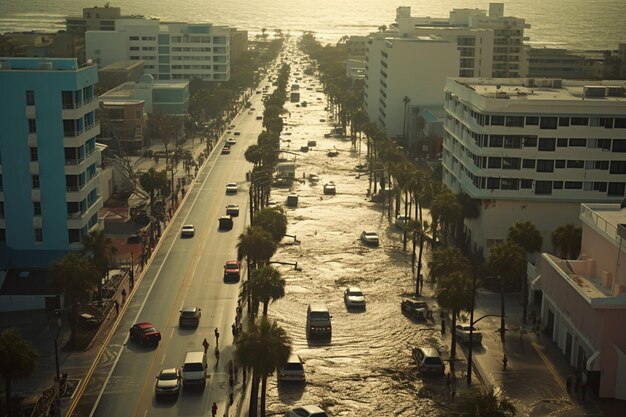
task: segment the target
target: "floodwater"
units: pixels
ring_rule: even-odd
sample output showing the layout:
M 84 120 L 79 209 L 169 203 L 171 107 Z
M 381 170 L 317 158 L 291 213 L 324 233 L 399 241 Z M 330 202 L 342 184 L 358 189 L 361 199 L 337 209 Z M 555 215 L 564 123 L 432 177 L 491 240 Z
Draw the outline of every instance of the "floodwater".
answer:
M 287 332 L 293 343 L 293 350 L 305 361 L 306 385 L 277 385 L 275 376 L 268 379 L 267 405 L 268 415 L 280 415 L 294 405 L 315 404 L 322 406 L 331 416 L 356 416 L 373 415 L 390 416 L 441 415 L 446 399 L 445 378 L 421 379 L 411 357 L 411 347 L 421 345 L 438 347 L 446 358 L 448 349 L 439 332 L 439 327 L 429 323 L 415 323 L 400 313 L 400 300 L 415 291 L 411 271 L 411 243 L 405 253 L 402 249 L 402 233 L 382 213 L 382 206 L 368 201 L 366 194 L 368 186 L 367 175 L 358 176 L 354 166 L 364 162 L 366 147 L 363 141 L 361 154 L 353 148 L 350 140 L 322 137 L 332 129 L 323 94 L 314 90 L 320 87 L 316 79 L 304 76 L 303 81 L 295 81 L 293 74 L 304 69 L 292 64 L 292 83 L 300 83 L 301 99 L 310 103 L 305 109 L 287 101 L 285 107 L 290 113 L 282 136 L 283 148 L 296 152 L 297 176 L 303 182 L 295 182 L 291 188 L 273 188 L 271 197 L 284 207 L 287 195 L 292 192 L 299 194 L 298 208 L 285 208 L 289 222 L 288 233 L 296 236 L 300 244 L 292 244 L 293 239 L 287 237 L 273 259 L 284 262 L 297 262 L 303 271 L 298 272 L 286 266 L 278 266 L 287 282 L 285 297 L 270 306 L 269 313 Z M 325 302 L 332 315 L 332 341 L 328 344 L 308 344 L 306 334 L 306 312 L 309 302 Z M 363 312 L 347 311 L 343 301 L 343 291 L 347 285 L 358 285 L 366 295 L 367 309 Z M 364 246 L 360 240 L 361 230 L 374 230 L 380 235 L 380 245 L 377 249 Z M 323 183 L 335 181 L 338 193 L 333 196 L 323 194 Z M 318 143 L 306 153 L 298 151 L 311 139 Z M 314 173 L 322 177 L 318 183 L 309 182 L 308 176 Z M 340 155 L 333 158 L 327 156 L 327 151 L 337 149 Z M 415 331 L 430 327 L 432 331 Z

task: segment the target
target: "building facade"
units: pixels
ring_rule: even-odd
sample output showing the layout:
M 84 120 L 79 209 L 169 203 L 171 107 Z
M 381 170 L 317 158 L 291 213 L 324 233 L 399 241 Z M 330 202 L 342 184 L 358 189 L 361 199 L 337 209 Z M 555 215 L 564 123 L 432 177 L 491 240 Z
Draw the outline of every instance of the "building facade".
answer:
M 136 61 L 143 60 L 145 73 L 151 75 L 157 80 L 189 80 L 197 78 L 206 81 L 228 81 L 230 77 L 230 28 L 208 24 L 190 24 L 141 19 L 116 19 L 114 31 L 87 31 L 85 35 L 86 39 L 86 56 L 102 67 L 118 61 L 129 60 Z
M 542 234 L 545 248 L 550 246 L 550 233 L 560 225 L 578 222 L 578 205 L 582 202 L 619 202 L 624 198 L 626 185 L 626 99 L 623 81 L 566 81 L 562 80 L 449 78 L 445 90 L 445 112 L 443 161 L 443 181 L 457 193 L 462 192 L 481 202 L 480 217 L 465 220 L 466 232 L 475 249 L 483 252 L 506 237 L 508 228 L 518 220 L 533 221 Z
M 568 362 L 577 372 L 586 374 L 588 387 L 600 398 L 614 398 L 626 400 L 626 334 L 623 330 L 626 319 L 626 244 L 626 209 L 618 204 L 581 204 L 580 219 L 583 229 L 580 258 L 572 260 L 562 259 L 546 253 L 541 256 L 536 274 L 532 265 L 529 269 L 529 278 L 535 294 L 540 293 L 542 328 L 565 356 Z
M 101 133 L 97 141 L 106 144 L 111 151 L 118 155 L 128 155 L 141 154 L 144 144 L 144 128 L 145 124 L 144 109 L 144 100 L 112 101 L 101 100 L 99 118 L 101 125 Z
M 119 61 L 98 70 L 99 78 L 99 88 L 103 91 L 109 90 L 126 82 L 137 81 L 144 75 L 144 61 Z
M 83 14 L 79 17 L 66 17 L 66 28 L 69 33 L 83 33 L 90 30 L 102 30 L 113 31 L 115 28 L 115 19 L 121 18 L 121 7 L 111 7 L 107 4 L 103 7 L 96 7 L 83 8 Z
M 230 29 L 230 58 L 231 62 L 239 60 L 248 50 L 248 32 L 244 30 Z
M 0 83 L 3 87 L 3 93 L 0 97 L 0 160 L 1 164 L 0 223 L 0 238 L 4 253 L 3 263 L 16 267 L 47 267 L 50 261 L 64 255 L 67 251 L 80 248 L 82 237 L 99 226 L 98 213 L 103 204 L 98 188 L 101 156 L 96 146 L 96 137 L 101 130 L 95 116 L 98 104 L 95 88 L 97 81 L 97 69 L 95 65 L 79 66 L 75 59 L 0 58 Z
M 20 55 L 26 57 L 51 58 L 77 58 L 80 64 L 85 61 L 85 49 L 84 38 L 78 34 L 61 32 L 51 33 L 30 31 L 32 32 L 16 32 L 4 33 L 3 37 L 9 40 L 15 44 Z
M 531 47 L 529 50 L 529 67 L 528 78 L 553 78 L 576 79 L 589 79 L 591 74 L 590 68 L 591 64 L 585 56 L 561 48 L 539 47 Z

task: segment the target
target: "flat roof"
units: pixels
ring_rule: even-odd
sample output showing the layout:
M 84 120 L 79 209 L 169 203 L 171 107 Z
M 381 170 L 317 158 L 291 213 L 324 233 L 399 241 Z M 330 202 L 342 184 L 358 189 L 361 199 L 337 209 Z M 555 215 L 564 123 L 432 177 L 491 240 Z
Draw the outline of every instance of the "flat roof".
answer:
M 101 72 L 114 71 L 128 70 L 129 69 L 135 68 L 144 64 L 144 60 L 125 60 L 123 61 L 118 61 L 108 65 L 100 69 Z

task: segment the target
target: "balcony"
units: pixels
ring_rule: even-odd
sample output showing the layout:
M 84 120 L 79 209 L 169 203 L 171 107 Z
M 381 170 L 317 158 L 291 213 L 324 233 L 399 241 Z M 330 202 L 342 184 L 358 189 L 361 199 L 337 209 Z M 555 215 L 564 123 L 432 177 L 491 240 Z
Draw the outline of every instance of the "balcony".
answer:
M 87 198 L 87 196 L 94 188 L 99 180 L 100 171 L 96 171 L 98 172 L 82 185 L 79 184 L 75 185 L 66 185 L 66 200 L 69 202 L 79 202 Z
M 26 108 L 26 118 L 29 119 L 35 119 L 36 117 L 36 107 L 33 105 L 27 105 Z
M 97 95 L 82 102 L 62 103 L 62 119 L 79 119 L 87 113 L 97 110 L 99 106 L 99 101 Z
M 88 224 L 90 218 L 99 211 L 99 210 L 103 205 L 102 197 L 98 196 L 94 203 L 87 209 L 83 212 L 68 213 L 67 218 L 67 225 L 68 229 L 81 229 Z
M 65 158 L 65 175 L 78 175 L 85 171 L 86 167 L 93 164 L 98 162 L 98 156 L 95 150 L 89 154 L 79 158 L 73 159 Z
M 92 124 L 85 127 L 86 128 L 81 130 L 65 131 L 64 134 L 64 145 L 70 147 L 79 147 L 83 145 L 88 140 L 100 134 L 100 124 L 101 123 L 97 122 Z
M 37 134 L 35 133 L 29 133 L 27 139 L 29 148 L 30 147 L 37 147 L 38 145 Z

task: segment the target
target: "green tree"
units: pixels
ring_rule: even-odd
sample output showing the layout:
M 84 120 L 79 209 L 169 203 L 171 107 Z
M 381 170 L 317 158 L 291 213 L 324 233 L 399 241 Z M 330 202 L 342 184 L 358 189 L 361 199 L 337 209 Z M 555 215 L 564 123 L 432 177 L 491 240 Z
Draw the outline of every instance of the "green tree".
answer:
M 265 208 L 256 213 L 255 214 L 252 223 L 253 226 L 257 226 L 265 230 L 271 234 L 273 239 L 276 243 L 280 242 L 286 234 L 287 230 L 287 218 L 283 210 L 279 208 Z
M 555 252 L 557 252 L 562 259 L 577 259 L 580 253 L 582 237 L 582 228 L 571 224 L 566 224 L 561 226 L 560 226 L 552 232 L 551 239 Z
M 505 290 L 519 289 L 520 278 L 525 270 L 526 266 L 526 254 L 523 248 L 514 242 L 510 241 L 505 241 L 495 245 L 490 249 L 487 260 L 487 267 L 492 279 L 500 277 L 498 283 L 502 284 Z
M 267 316 L 269 303 L 284 297 L 285 293 L 285 288 L 286 282 L 281 276 L 280 272 L 274 268 L 268 265 L 267 265 L 260 268 L 253 270 L 247 283 L 245 283 L 249 288 L 252 298 L 256 302 L 258 301 L 263 303 L 263 316 Z M 248 288 L 244 288 L 245 292 Z
M 472 309 L 472 278 L 468 270 L 460 271 L 456 271 L 440 279 L 435 293 L 435 297 L 440 307 L 451 312 L 452 321 L 451 326 L 451 358 L 456 358 L 456 332 L 455 330 L 457 318 L 462 311 L 468 311 Z
M 258 391 L 259 379 L 262 383 L 261 390 L 261 416 L 265 417 L 266 385 L 267 377 L 286 364 L 291 352 L 291 342 L 284 329 L 277 325 L 276 321 L 270 322 L 266 317 L 262 317 L 259 323 L 251 322 L 251 325 L 238 338 L 235 345 L 234 356 L 236 362 L 244 367 L 252 369 L 252 384 L 249 417 L 257 417 Z
M 432 280 L 436 282 L 456 272 L 469 273 L 471 270 L 471 265 L 469 261 L 457 247 L 442 247 L 433 251 L 430 262 L 428 264 Z
M 117 248 L 113 244 L 112 240 L 105 235 L 104 230 L 95 230 L 83 237 L 81 253 L 88 259 L 89 259 L 99 273 L 100 277 L 98 281 L 98 291 L 99 297 L 101 297 L 102 281 L 102 277 L 106 276 L 113 265 L 113 261 L 118 252 Z
M 431 205 L 431 213 L 433 228 L 433 239 L 436 240 L 436 232 L 440 231 L 443 236 L 443 242 L 447 244 L 447 237 L 454 226 L 461 220 L 462 212 L 462 208 L 456 195 L 446 187 L 445 187 L 438 193 L 434 195 Z
M 165 189 L 168 185 L 167 174 L 165 170 L 159 171 L 152 167 L 146 172 L 142 174 L 139 178 L 139 182 L 143 190 L 147 192 L 149 196 L 151 212 L 152 212 L 155 196 L 157 191 Z
M 450 415 L 453 417 L 512 417 L 516 415 L 516 409 L 513 405 L 502 392 L 496 393 L 492 387 L 491 389 L 487 390 L 482 389 L 478 391 L 472 391 L 468 394 L 463 396 L 456 403 Z
M 5 389 L 5 400 L 7 416 L 11 417 L 13 415 L 12 394 L 12 384 L 13 380 L 30 376 L 34 372 L 38 362 L 39 357 L 39 353 L 34 350 L 29 342 L 22 337 L 17 330 L 10 328 L 0 331 L 0 374 L 4 381 Z
M 239 261 L 245 258 L 248 260 L 248 264 L 253 268 L 267 264 L 276 251 L 277 250 L 277 246 L 271 234 L 267 231 L 257 226 L 249 226 L 244 233 L 239 236 L 239 241 L 237 244 L 237 257 Z
M 91 290 L 97 287 L 100 276 L 95 266 L 80 252 L 68 252 L 63 258 L 52 263 L 49 269 L 50 283 L 53 289 L 60 293 L 64 293 L 66 300 L 65 305 L 69 306 L 71 333 L 71 338 L 75 335 L 78 310 L 77 302 L 88 300 L 88 296 Z

